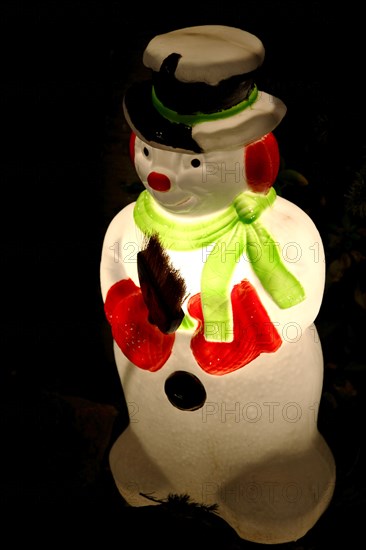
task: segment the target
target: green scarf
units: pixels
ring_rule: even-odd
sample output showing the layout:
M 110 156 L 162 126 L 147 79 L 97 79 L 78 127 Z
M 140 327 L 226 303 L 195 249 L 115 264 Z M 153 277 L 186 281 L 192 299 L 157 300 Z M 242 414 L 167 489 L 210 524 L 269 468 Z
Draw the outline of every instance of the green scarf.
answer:
M 231 341 L 233 334 L 233 322 L 230 296 L 232 275 L 239 260 L 244 251 L 263 287 L 281 309 L 289 308 L 304 300 L 305 292 L 299 281 L 290 273 L 282 262 L 278 246 L 264 227 L 258 220 L 263 210 L 273 204 L 276 198 L 276 192 L 272 187 L 266 196 L 248 192 L 241 193 L 226 210 L 215 216 L 197 221 L 182 222 L 165 214 L 146 190 L 141 193 L 134 208 L 134 221 L 139 228 L 146 236 L 157 234 L 162 244 L 166 249 L 186 251 L 207 247 L 209 253 L 202 270 L 201 281 L 201 302 L 204 319 L 205 337 L 211 341 Z

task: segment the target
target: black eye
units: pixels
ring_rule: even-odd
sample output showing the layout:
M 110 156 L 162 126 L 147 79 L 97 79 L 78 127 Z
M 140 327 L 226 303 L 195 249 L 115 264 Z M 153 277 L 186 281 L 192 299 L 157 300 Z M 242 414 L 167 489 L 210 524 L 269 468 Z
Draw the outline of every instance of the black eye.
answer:
M 143 151 L 144 154 L 147 158 L 149 155 L 149 150 L 145 147 L 144 146 Z
M 192 167 L 196 168 L 200 166 L 201 163 L 199 159 L 195 158 L 191 161 L 191 163 Z

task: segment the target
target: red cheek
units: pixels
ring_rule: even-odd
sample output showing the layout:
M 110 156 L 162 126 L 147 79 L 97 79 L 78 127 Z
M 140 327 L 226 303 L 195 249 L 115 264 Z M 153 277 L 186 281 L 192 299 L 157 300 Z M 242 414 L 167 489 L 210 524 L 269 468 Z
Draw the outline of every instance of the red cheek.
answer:
M 165 175 L 157 172 L 152 172 L 147 176 L 147 181 L 149 185 L 152 189 L 157 191 L 164 192 L 168 191 L 170 189 L 171 185 L 169 178 Z
M 279 170 L 280 158 L 278 146 L 277 142 L 273 134 L 270 133 L 259 140 L 249 145 L 245 148 L 245 165 L 247 182 L 252 191 L 266 193 L 275 181 Z
M 132 132 L 130 136 L 129 147 L 129 152 L 132 163 L 134 163 L 135 153 L 135 148 L 136 134 L 135 134 Z

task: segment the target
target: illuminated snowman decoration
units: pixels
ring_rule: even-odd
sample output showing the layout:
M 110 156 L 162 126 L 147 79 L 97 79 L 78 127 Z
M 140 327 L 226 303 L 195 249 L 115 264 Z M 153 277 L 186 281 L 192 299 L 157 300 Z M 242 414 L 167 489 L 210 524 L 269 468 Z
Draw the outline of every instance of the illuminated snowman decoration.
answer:
M 111 449 L 110 464 L 117 487 L 131 506 L 152 504 L 147 495 L 162 501 L 170 494 L 188 495 L 197 503 L 218 505 L 218 513 L 245 539 L 263 543 L 282 543 L 300 538 L 315 524 L 332 499 L 336 468 L 330 450 L 316 427 L 323 378 L 323 356 L 314 321 L 321 305 L 325 275 L 324 253 L 320 236 L 311 219 L 294 204 L 276 195 L 273 185 L 279 169 L 279 151 L 272 132 L 287 112 L 281 101 L 257 89 L 253 78 L 264 57 L 263 45 L 255 36 L 240 29 L 221 26 L 205 26 L 182 29 L 155 37 L 145 49 L 144 64 L 152 70 L 152 80 L 132 85 L 124 99 L 124 112 L 132 131 L 130 149 L 136 172 L 146 188 L 135 202 L 122 209 L 113 219 L 105 235 L 101 265 L 101 283 L 106 315 L 112 329 L 116 363 L 130 413 L 130 423 Z

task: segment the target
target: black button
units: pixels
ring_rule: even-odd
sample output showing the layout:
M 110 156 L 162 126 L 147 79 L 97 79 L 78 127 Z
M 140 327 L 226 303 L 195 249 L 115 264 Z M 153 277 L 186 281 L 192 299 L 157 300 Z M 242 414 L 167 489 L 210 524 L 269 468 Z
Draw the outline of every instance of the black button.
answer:
M 192 374 L 185 371 L 176 371 L 167 378 L 164 389 L 169 400 L 172 405 L 181 410 L 188 411 L 194 411 L 202 407 L 206 400 L 206 392 L 204 386 L 197 377 Z

